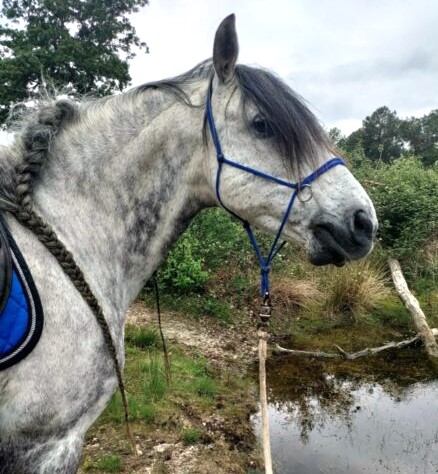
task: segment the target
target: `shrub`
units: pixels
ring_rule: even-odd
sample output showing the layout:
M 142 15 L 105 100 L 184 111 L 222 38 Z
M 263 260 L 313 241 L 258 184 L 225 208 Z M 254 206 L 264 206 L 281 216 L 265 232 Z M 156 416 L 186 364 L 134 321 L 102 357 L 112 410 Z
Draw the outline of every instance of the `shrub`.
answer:
M 203 258 L 196 254 L 196 249 L 199 244 L 197 240 L 193 234 L 189 232 L 184 235 L 177 243 L 168 256 L 166 260 L 160 269 L 159 276 L 160 285 L 165 288 L 175 290 L 179 292 L 190 290 L 199 290 L 208 279 L 208 273 L 202 268 Z
M 398 259 L 408 259 L 418 255 L 420 250 L 424 245 L 438 230 L 438 167 L 432 167 L 426 168 L 418 159 L 411 157 L 406 157 L 395 160 L 390 164 L 382 164 L 372 167 L 369 163 L 363 162 L 357 169 L 358 176 L 362 181 L 374 202 L 379 220 L 379 237 L 384 247 Z

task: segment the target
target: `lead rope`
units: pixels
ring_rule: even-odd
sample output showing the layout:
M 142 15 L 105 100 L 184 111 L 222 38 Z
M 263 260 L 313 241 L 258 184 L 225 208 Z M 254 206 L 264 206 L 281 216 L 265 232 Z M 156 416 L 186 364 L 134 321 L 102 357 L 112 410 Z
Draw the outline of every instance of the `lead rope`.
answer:
M 171 370 L 170 359 L 168 354 L 166 341 L 164 335 L 162 328 L 161 312 L 160 307 L 160 300 L 159 293 L 158 278 L 156 273 L 154 273 L 153 277 L 152 277 L 155 295 L 155 299 L 157 316 L 158 323 L 160 335 L 162 343 L 165 369 L 166 380 L 168 385 L 170 385 L 172 381 L 171 378 Z
M 101 306 L 94 295 L 83 273 L 71 253 L 59 239 L 54 231 L 34 210 L 32 196 L 32 183 L 42 166 L 48 150 L 47 145 L 58 128 L 54 123 L 51 133 L 41 131 L 41 136 L 34 137 L 28 141 L 23 141 L 26 148 L 24 155 L 24 163 L 16 167 L 15 207 L 11 211 L 19 222 L 32 231 L 40 241 L 56 259 L 75 287 L 82 296 L 93 313 L 101 329 L 103 337 L 114 365 L 123 406 L 125 423 L 127 436 L 132 446 L 133 452 L 137 453 L 136 447 L 130 427 L 129 418 L 129 412 L 126 391 L 115 345 Z
M 264 297 L 263 302 L 260 308 L 259 317 L 259 321 L 257 329 L 258 342 L 259 368 L 259 393 L 261 409 L 262 427 L 262 441 L 264 458 L 265 472 L 267 474 L 273 474 L 270 440 L 268 405 L 266 373 L 267 343 L 269 339 L 269 321 L 271 317 L 272 307 L 268 292 Z

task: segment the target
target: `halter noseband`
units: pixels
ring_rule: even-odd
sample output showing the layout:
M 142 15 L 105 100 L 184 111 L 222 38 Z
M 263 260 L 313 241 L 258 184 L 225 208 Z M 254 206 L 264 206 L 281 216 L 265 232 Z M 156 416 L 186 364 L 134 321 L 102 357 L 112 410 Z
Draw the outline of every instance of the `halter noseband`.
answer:
M 286 242 L 278 243 L 283 230 L 293 207 L 294 203 L 297 198 L 302 202 L 306 202 L 311 199 L 312 193 L 308 199 L 300 199 L 300 193 L 303 188 L 311 188 L 311 184 L 321 175 L 338 165 L 346 165 L 342 158 L 336 157 L 329 160 L 316 170 L 306 177 L 299 183 L 289 182 L 261 171 L 241 164 L 225 157 L 222 150 L 213 115 L 211 99 L 212 97 L 212 86 L 211 84 L 207 95 L 206 110 L 206 116 L 212 140 L 215 146 L 218 163 L 218 167 L 216 177 L 216 195 L 219 202 L 222 207 L 243 224 L 254 250 L 261 269 L 261 283 L 260 290 L 263 297 L 269 297 L 269 276 L 271 264 L 274 258 Z M 220 179 L 224 163 L 231 166 L 259 177 L 289 188 L 293 190 L 279 227 L 266 258 L 263 255 L 248 221 L 243 219 L 225 205 L 222 200 L 220 193 Z

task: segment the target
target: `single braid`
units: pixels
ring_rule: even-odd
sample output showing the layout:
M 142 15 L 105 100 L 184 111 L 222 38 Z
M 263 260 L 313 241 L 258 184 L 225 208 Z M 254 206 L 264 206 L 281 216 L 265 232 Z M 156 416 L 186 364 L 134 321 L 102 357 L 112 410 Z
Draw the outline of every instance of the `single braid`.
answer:
M 29 127 L 23 138 L 24 151 L 23 156 L 23 163 L 16 167 L 15 204 L 17 208 L 12 211 L 19 222 L 32 231 L 40 241 L 56 259 L 75 287 L 82 296 L 92 311 L 100 327 L 115 369 L 123 405 L 127 432 L 135 452 L 135 444 L 130 431 L 128 405 L 125 387 L 115 345 L 101 306 L 94 295 L 83 273 L 71 253 L 59 239 L 54 231 L 34 210 L 32 197 L 33 183 L 47 159 L 52 140 L 65 120 L 74 116 L 76 109 L 70 101 L 59 101 L 53 106 L 42 109 L 39 114 L 37 122 Z

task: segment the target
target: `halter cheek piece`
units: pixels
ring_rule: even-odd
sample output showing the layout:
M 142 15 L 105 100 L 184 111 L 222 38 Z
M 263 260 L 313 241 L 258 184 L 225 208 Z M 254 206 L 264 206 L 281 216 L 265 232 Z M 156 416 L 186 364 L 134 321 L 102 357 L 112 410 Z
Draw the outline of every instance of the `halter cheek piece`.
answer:
M 212 140 L 215 146 L 218 163 L 216 178 L 216 196 L 221 206 L 242 223 L 247 233 L 254 250 L 261 269 L 261 285 L 260 290 L 263 297 L 269 296 L 269 276 L 271 263 L 278 252 L 279 252 L 286 242 L 278 244 L 282 232 L 292 210 L 296 198 L 301 202 L 308 202 L 313 196 L 311 184 L 321 175 L 338 165 L 345 165 L 345 163 L 341 158 L 337 157 L 330 159 L 320 167 L 305 178 L 300 183 L 289 182 L 258 170 L 251 168 L 229 159 L 224 156 L 214 120 L 211 101 L 212 97 L 212 86 L 210 86 L 207 96 L 206 109 L 206 116 Z M 220 193 L 221 173 L 225 164 L 288 188 L 292 189 L 292 193 L 279 227 L 266 258 L 263 255 L 248 221 L 243 219 L 225 205 L 222 200 Z

